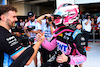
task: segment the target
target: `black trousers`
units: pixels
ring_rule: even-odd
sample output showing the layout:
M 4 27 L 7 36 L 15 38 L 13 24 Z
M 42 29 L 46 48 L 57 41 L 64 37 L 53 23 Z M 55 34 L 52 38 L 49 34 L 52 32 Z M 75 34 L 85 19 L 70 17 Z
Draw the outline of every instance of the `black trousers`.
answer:
M 90 32 L 85 31 L 81 32 L 83 33 L 83 35 L 85 38 L 86 46 L 85 44 L 86 48 L 88 45 L 88 41 L 90 36 Z
M 41 47 L 42 57 L 43 63 L 46 63 L 48 59 L 49 59 L 54 55 L 56 50 L 58 49 L 56 47 L 54 50 L 50 51 L 46 50 L 45 48 Z M 51 56 L 51 57 L 50 58 L 50 56 Z

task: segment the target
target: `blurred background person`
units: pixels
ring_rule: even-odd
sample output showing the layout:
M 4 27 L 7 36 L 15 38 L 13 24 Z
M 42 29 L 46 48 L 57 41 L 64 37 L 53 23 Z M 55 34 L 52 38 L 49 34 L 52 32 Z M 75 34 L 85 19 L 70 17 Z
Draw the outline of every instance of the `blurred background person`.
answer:
M 97 24 L 99 28 L 99 38 L 100 36 L 100 14 L 97 19 Z
M 51 36 L 52 38 L 53 32 L 56 28 L 55 24 L 53 23 L 54 21 L 54 17 L 50 14 L 47 14 L 43 15 L 37 18 L 37 21 L 41 24 L 42 30 L 42 32 L 45 32 L 45 36 L 48 41 L 50 41 L 51 37 L 50 39 Z
M 21 18 L 20 21 L 20 32 L 23 33 L 24 33 L 24 27 L 25 23 Z
M 15 26 L 11 28 L 11 33 L 16 36 L 17 36 L 18 39 L 20 36 L 21 36 L 19 26 L 18 22 L 15 22 Z
M 37 42 L 35 38 L 37 33 L 41 32 L 41 26 L 40 25 L 35 18 L 35 14 L 32 12 L 28 12 L 28 20 L 30 21 L 26 22 L 26 23 L 24 27 L 24 30 L 25 34 L 30 38 L 28 39 L 33 38 L 34 40 L 34 44 Z M 39 50 L 37 54 L 38 55 L 40 55 Z M 41 65 L 40 61 L 38 65 L 40 66 Z M 37 63 L 38 63 L 38 59 L 37 62 L 35 61 Z M 32 61 L 34 62 L 34 60 Z M 34 64 L 36 63 L 32 63 Z
M 90 51 L 89 50 L 91 47 L 88 46 L 88 40 L 90 35 L 91 29 L 92 27 L 90 26 L 94 24 L 94 18 L 91 18 L 91 15 L 88 13 L 86 13 L 84 19 L 82 21 L 82 31 L 83 35 L 85 38 L 86 43 L 85 48 L 86 46 L 86 51 Z
M 34 42 L 35 40 L 36 34 L 40 32 L 41 32 L 41 27 L 39 23 L 37 23 L 37 20 L 35 18 L 35 14 L 32 12 L 28 12 L 28 17 L 29 21 L 25 24 L 24 29 L 24 31 L 29 38 L 34 38 Z

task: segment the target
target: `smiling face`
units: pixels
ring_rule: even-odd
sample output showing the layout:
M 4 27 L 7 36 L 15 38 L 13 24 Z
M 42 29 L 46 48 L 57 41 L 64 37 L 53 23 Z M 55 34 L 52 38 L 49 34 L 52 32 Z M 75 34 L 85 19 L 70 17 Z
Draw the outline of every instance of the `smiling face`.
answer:
M 16 12 L 14 11 L 10 11 L 4 14 L 5 15 L 5 19 L 6 25 L 10 28 L 14 27 L 15 26 L 15 22 L 18 20 L 17 17 Z
M 17 14 L 16 16 L 17 9 L 14 7 L 10 5 L 0 5 L 0 26 L 1 26 L 7 29 L 8 30 L 15 26 L 15 22 L 19 19 L 17 19 Z

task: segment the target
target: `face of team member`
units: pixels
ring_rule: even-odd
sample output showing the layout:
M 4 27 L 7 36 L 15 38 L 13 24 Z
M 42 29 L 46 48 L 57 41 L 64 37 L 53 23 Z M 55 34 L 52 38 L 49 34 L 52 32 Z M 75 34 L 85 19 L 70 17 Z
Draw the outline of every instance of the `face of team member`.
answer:
M 31 21 L 34 21 L 35 19 L 35 15 L 30 17 Z
M 0 26 L 2 26 L 8 30 L 12 28 L 14 25 L 15 27 L 15 23 L 17 20 L 17 14 L 16 16 L 17 9 L 12 6 L 8 5 L 0 5 Z
M 52 15 L 51 17 L 52 21 L 54 21 L 54 17 Z
M 3 14 L 4 18 L 4 22 L 6 22 L 6 25 L 9 29 L 15 26 L 15 22 L 18 20 L 17 17 L 16 12 L 14 11 L 8 11 L 7 13 Z

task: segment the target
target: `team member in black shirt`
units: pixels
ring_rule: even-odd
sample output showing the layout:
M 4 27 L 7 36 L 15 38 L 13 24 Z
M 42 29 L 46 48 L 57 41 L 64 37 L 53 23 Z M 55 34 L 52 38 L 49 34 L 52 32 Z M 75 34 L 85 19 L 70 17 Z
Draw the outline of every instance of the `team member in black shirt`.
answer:
M 11 6 L 7 5 L 0 5 L 0 67 L 5 67 L 6 65 L 6 67 L 10 65 L 10 67 L 22 67 L 26 64 L 29 64 L 34 58 L 37 53 L 38 49 L 40 45 L 44 39 L 44 35 L 42 38 L 43 39 L 39 41 L 32 47 L 30 47 L 26 49 L 23 47 L 22 46 L 16 37 L 12 35 L 9 31 L 9 28 L 10 30 L 13 26 L 14 28 L 15 23 L 17 20 L 17 14 L 16 16 L 17 9 Z M 9 58 L 7 56 L 8 56 L 13 60 L 14 60 L 12 64 L 11 63 L 6 61 L 8 59 L 9 61 Z M 44 33 L 39 33 L 39 35 L 41 35 Z M 5 61 L 5 57 L 7 58 Z M 6 57 L 5 55 L 6 54 Z

